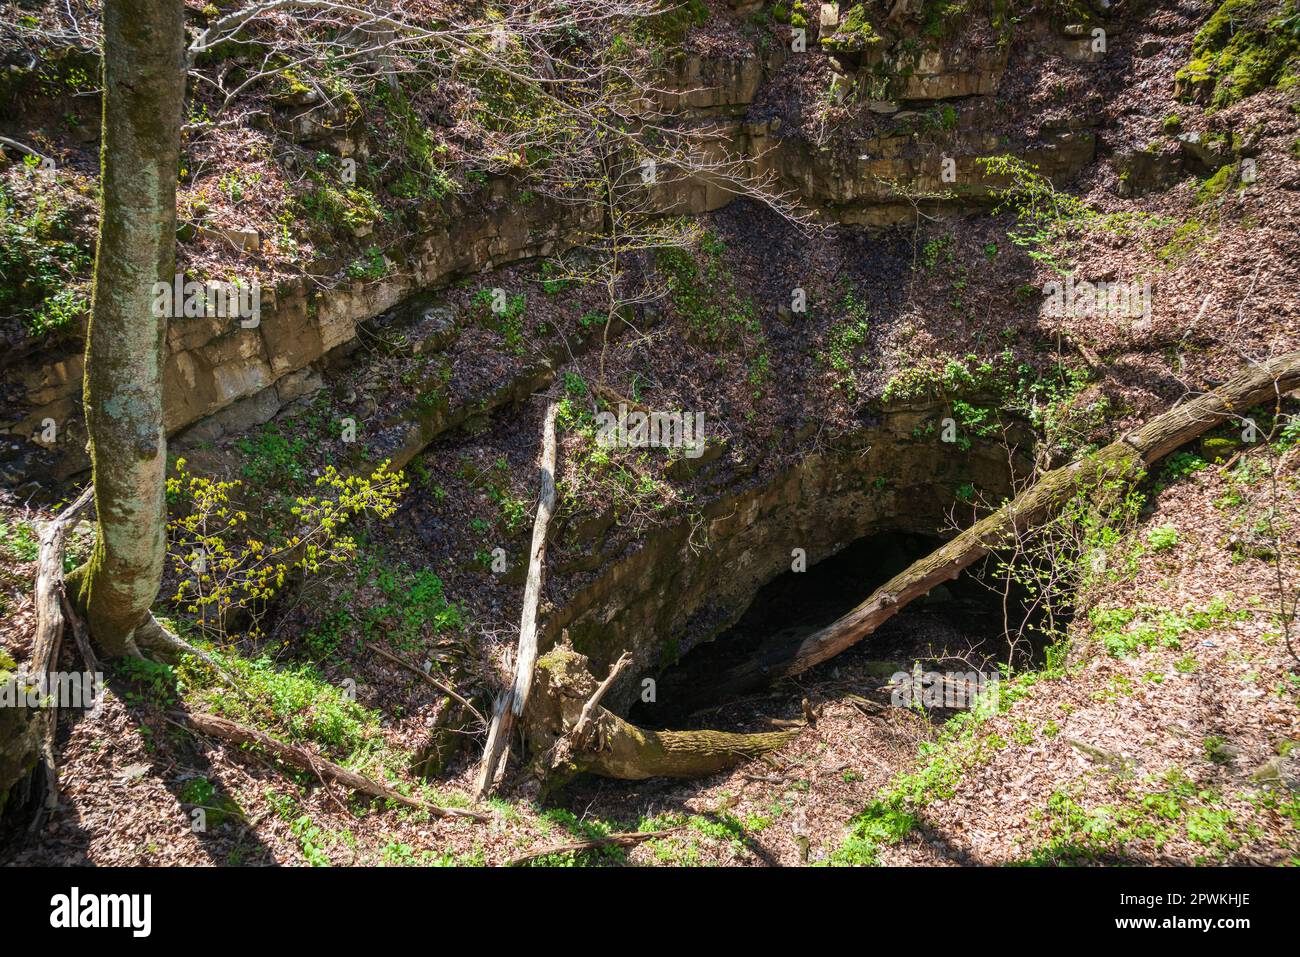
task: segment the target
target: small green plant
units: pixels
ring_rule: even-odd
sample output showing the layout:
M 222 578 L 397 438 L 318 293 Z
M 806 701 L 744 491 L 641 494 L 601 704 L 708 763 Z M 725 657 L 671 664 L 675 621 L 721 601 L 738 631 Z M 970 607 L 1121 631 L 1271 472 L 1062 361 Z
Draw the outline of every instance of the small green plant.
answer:
M 389 472 L 386 461 L 368 478 L 344 477 L 331 465 L 315 484 L 331 494 L 297 497 L 289 510 L 296 528 L 281 541 L 271 543 L 252 531 L 247 513 L 234 505 L 232 497 L 243 483 L 215 481 L 188 473 L 185 459 L 177 460 L 175 476 L 167 480 L 167 493 L 181 505 L 180 515 L 168 523 L 170 543 L 169 554 L 179 581 L 173 600 L 191 614 L 198 615 L 202 630 L 223 634 L 228 616 L 237 610 L 256 617 L 292 574 L 312 575 L 330 567 L 344 564 L 356 555 L 356 541 L 342 531 L 349 521 L 366 513 L 389 518 L 407 485 L 401 472 Z
M 235 446 L 248 458 L 242 469 L 243 476 L 258 486 L 275 486 L 280 484 L 302 482 L 305 478 L 305 472 L 302 465 L 306 443 L 300 438 L 286 436 L 277 425 L 268 425 L 254 435 L 240 438 Z
M 1147 534 L 1147 543 L 1153 552 L 1159 552 L 1171 549 L 1178 544 L 1179 536 L 1177 528 L 1172 525 L 1166 524 L 1150 530 Z
M 1228 764 L 1232 761 L 1233 751 L 1225 737 L 1217 735 L 1212 735 L 1204 739 L 1204 751 L 1207 761 L 1218 764 Z
M 762 327 L 752 301 L 740 294 L 723 258 L 725 246 L 721 238 L 707 231 L 700 240 L 697 254 L 686 248 L 669 247 L 657 250 L 656 265 L 666 281 L 674 308 L 685 320 L 695 338 L 710 347 L 734 346 L 749 339 L 762 340 Z
M 506 296 L 503 290 L 486 288 L 478 291 L 472 298 L 471 302 L 486 325 L 500 332 L 507 346 L 517 354 L 523 354 L 523 336 L 524 320 L 527 304 L 527 296 L 522 293 Z
M 1172 483 L 1184 480 L 1196 473 L 1208 467 L 1208 463 L 1200 456 L 1189 452 L 1177 452 L 1167 459 L 1162 470 L 1162 476 L 1167 482 Z
M 0 550 L 15 561 L 24 563 L 37 560 L 39 552 L 39 542 L 31 525 L 22 521 L 16 521 L 12 523 L 0 522 Z
M 1191 632 L 1206 629 L 1215 625 L 1241 620 L 1250 613 L 1244 611 L 1232 612 L 1222 599 L 1215 599 L 1203 611 L 1188 607 L 1180 611 L 1143 606 L 1135 609 L 1129 608 L 1097 607 L 1090 612 L 1089 617 L 1094 627 L 1094 639 L 1100 642 L 1113 657 L 1130 657 L 1157 646 L 1178 650 L 1182 645 L 1182 638 Z
M 92 261 L 78 231 L 76 213 L 55 184 L 47 184 L 41 174 L 29 174 L 30 183 L 12 183 L 0 176 L 0 315 L 17 315 L 28 335 L 37 336 L 66 331 L 88 312 L 87 281 Z
M 205 826 L 212 828 L 219 827 L 230 819 L 243 817 L 243 811 L 231 797 L 223 793 L 206 776 L 198 776 L 187 781 L 178 794 L 181 801 L 203 811 Z
M 382 249 L 373 246 L 366 249 L 363 255 L 349 263 L 346 269 L 348 277 L 355 280 L 377 280 L 387 275 L 391 267 Z

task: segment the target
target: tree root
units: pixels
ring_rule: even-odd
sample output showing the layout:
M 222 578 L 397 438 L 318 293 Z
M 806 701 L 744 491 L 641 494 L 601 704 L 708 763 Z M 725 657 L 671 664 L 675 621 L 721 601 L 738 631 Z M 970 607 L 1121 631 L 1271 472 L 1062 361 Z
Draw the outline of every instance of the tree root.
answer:
M 176 635 L 159 622 L 154 616 L 150 615 L 136 630 L 133 638 L 142 650 L 150 652 L 159 659 L 173 664 L 183 655 L 191 656 L 200 660 L 212 668 L 224 682 L 233 688 L 238 688 L 238 679 L 212 656 Z

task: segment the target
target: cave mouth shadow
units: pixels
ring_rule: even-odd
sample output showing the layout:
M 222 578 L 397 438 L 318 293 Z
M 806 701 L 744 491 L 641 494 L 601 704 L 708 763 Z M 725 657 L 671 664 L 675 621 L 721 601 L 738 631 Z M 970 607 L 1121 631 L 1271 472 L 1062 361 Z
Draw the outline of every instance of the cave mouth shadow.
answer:
M 680 729 L 698 726 L 691 716 L 749 694 L 710 693 L 716 679 L 777 639 L 796 649 L 803 638 L 848 613 L 884 582 L 943 543 L 939 536 L 897 531 L 866 535 L 802 572 L 786 571 L 758 589 L 742 617 L 711 640 L 697 645 L 656 677 L 655 701 L 635 701 L 627 719 L 645 728 Z M 911 667 L 911 660 L 933 660 L 944 639 L 950 639 L 949 652 L 962 655 L 962 665 L 952 661 L 952 670 L 994 672 L 1008 657 L 1015 632 L 1025 626 L 1016 646 L 1021 665 L 1042 663 L 1047 643 L 1041 630 L 1042 619 L 1025 588 L 1013 584 L 1005 594 L 979 579 L 981 575 L 991 579 L 997 557 L 990 556 L 953 580 L 939 586 L 907 606 L 868 639 L 845 654 L 891 659 L 880 663 Z M 815 680 L 820 670 L 834 666 L 834 658 L 807 673 Z M 881 685 L 890 677 L 880 674 Z

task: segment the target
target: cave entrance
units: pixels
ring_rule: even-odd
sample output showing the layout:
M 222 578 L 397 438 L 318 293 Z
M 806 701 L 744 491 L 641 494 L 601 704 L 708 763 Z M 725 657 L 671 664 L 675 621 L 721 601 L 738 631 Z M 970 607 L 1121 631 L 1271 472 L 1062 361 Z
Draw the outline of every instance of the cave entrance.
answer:
M 860 603 L 878 586 L 943 543 L 937 536 L 895 532 L 866 536 L 802 572 L 787 571 L 760 588 L 739 620 L 713 640 L 695 647 L 657 678 L 655 702 L 637 701 L 627 718 L 642 727 L 663 729 L 695 727 L 701 711 L 715 712 L 730 699 L 745 696 L 719 693 L 714 679 L 753 654 L 764 642 L 781 633 L 795 647 L 804 636 L 835 621 Z M 1028 594 L 1017 586 L 1004 591 L 980 580 L 988 559 L 908 606 L 859 645 L 806 673 L 814 681 L 851 655 L 866 660 L 883 685 L 894 671 L 910 669 L 913 661 L 938 662 L 937 670 L 992 671 L 1012 657 L 1018 666 L 1041 659 L 1044 643 Z

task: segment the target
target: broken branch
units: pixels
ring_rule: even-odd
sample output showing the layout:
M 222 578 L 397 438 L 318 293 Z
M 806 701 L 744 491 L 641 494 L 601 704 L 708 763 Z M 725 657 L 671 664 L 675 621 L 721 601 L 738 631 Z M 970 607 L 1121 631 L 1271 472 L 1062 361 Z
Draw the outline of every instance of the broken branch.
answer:
M 488 815 L 462 808 L 450 808 L 427 804 L 402 794 L 387 786 L 315 755 L 303 748 L 280 741 L 256 729 L 215 715 L 200 713 L 189 714 L 177 713 L 172 716 L 175 722 L 182 726 L 236 745 L 256 745 L 284 763 L 312 773 L 369 796 L 390 800 L 414 809 L 425 811 L 436 817 L 459 817 L 484 823 L 490 819 Z
M 495 708 L 477 784 L 477 796 L 482 799 L 489 792 L 508 746 L 515 720 L 522 714 L 530 692 L 537 655 L 537 612 L 540 598 L 547 532 L 555 507 L 556 493 L 555 476 L 557 403 L 553 400 L 548 403 L 545 415 L 541 465 L 541 489 L 532 538 L 518 645 L 512 687 L 501 696 Z

